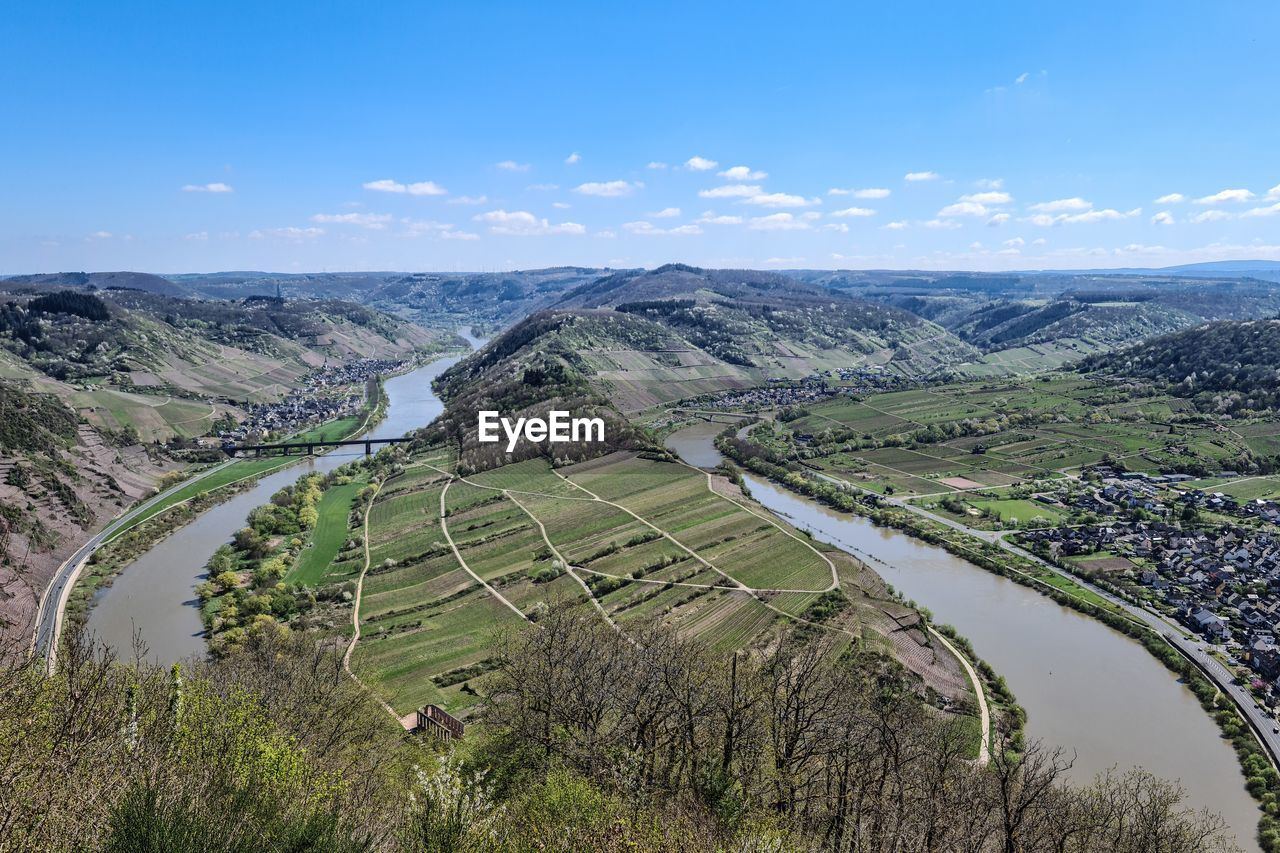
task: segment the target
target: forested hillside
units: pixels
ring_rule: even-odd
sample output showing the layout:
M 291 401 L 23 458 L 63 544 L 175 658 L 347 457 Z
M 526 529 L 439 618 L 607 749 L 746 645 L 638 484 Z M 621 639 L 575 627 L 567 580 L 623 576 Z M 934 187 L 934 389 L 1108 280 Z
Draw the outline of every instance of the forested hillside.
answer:
M 1280 320 L 1260 320 L 1249 322 L 1220 322 L 1154 338 L 1116 352 L 1084 359 L 1080 367 L 1082 371 L 1149 380 L 1177 395 L 1191 398 L 1200 411 L 1223 413 L 1270 410 L 1280 407 Z

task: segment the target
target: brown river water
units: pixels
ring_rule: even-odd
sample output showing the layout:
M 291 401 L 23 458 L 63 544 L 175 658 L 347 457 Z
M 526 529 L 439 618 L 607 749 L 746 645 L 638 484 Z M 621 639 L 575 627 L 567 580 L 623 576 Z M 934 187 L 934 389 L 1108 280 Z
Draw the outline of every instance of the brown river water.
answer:
M 1229 822 L 1242 848 L 1256 850 L 1255 833 L 1260 810 L 1246 791 L 1236 755 L 1192 693 L 1135 641 L 1032 590 L 966 562 L 939 548 L 856 516 L 840 514 L 750 474 L 744 475 L 752 497 L 796 526 L 863 559 L 899 592 L 933 612 L 936 622 L 953 624 L 1006 681 L 1027 713 L 1027 736 L 1075 753 L 1072 779 L 1085 782 L 1106 768 L 1139 766 L 1161 777 L 1181 781 L 1190 805 L 1219 813 Z M 700 467 L 714 467 L 722 460 L 712 441 L 724 424 L 700 424 L 675 432 L 665 443 L 686 461 Z
M 194 587 L 206 580 L 205 566 L 212 553 L 244 526 L 250 511 L 268 502 L 272 494 L 310 471 L 327 472 L 363 455 L 363 447 L 344 447 L 303 461 L 261 479 L 252 488 L 208 510 L 129 564 L 111 585 L 97 592 L 89 614 L 88 629 L 98 642 L 104 642 L 121 657 L 133 657 L 135 634 L 145 646 L 148 658 L 166 664 L 207 653 Z M 366 434 L 371 438 L 394 438 L 430 423 L 442 410 L 442 404 L 431 389 L 432 380 L 462 357 L 450 356 L 385 381 L 388 404 L 384 419 Z M 484 343 L 463 329 L 460 334 L 476 347 Z
M 876 527 L 863 518 L 838 514 L 749 474 L 746 479 L 754 499 L 795 524 L 865 560 L 902 594 L 931 610 L 937 621 L 954 625 L 1005 679 L 1028 714 L 1027 735 L 1076 754 L 1072 777 L 1085 781 L 1106 768 L 1139 766 L 1185 786 L 1190 804 L 1217 812 L 1229 822 L 1244 849 L 1257 850 L 1254 837 L 1259 811 L 1245 790 L 1235 754 L 1191 693 L 1135 642 L 1028 589 L 899 532 Z M 145 644 L 150 658 L 164 663 L 206 654 L 194 588 L 205 579 L 205 565 L 213 551 L 242 527 L 249 512 L 309 470 L 328 471 L 358 456 L 362 448 L 351 448 L 310 459 L 271 475 L 178 530 L 129 565 L 113 583 L 98 594 L 89 615 L 89 630 L 121 655 L 130 657 L 135 633 Z M 387 381 L 388 416 L 368 434 L 374 438 L 396 437 L 431 422 L 443 408 L 431 389 L 431 381 L 460 358 L 448 357 Z M 711 442 L 722 425 L 702 424 L 674 433 L 666 443 L 692 465 L 712 468 L 722 459 Z

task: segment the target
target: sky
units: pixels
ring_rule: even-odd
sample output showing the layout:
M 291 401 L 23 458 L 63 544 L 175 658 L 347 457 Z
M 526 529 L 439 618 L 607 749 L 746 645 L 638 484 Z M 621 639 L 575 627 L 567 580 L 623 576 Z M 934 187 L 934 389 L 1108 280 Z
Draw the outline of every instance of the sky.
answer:
M 61 2 L 8 4 L 0 29 L 0 273 L 129 269 L 153 272 L 526 269 L 557 265 L 633 267 L 682 262 L 711 267 L 792 268 L 1046 269 L 1146 267 L 1226 259 L 1280 259 L 1280 5 L 1271 0 L 1033 3 L 639 3 L 623 9 L 597 3 Z

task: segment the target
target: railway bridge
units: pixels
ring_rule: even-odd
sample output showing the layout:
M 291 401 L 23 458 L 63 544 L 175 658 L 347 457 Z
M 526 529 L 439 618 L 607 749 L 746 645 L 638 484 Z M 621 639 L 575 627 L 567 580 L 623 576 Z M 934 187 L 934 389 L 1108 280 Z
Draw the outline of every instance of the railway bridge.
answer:
M 222 449 L 229 456 L 247 455 L 251 452 L 256 458 L 265 454 L 293 455 L 295 450 L 301 455 L 314 455 L 318 449 L 346 446 L 364 446 L 365 455 L 372 455 L 374 445 L 392 445 L 407 440 L 403 437 L 395 438 L 365 438 L 345 440 L 312 440 L 246 445 L 239 445 L 229 442 L 223 444 Z

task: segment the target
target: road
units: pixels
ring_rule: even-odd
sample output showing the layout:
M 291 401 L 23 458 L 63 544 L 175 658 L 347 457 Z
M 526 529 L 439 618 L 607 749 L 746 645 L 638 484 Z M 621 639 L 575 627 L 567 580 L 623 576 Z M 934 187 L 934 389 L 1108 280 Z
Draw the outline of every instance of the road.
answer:
M 132 507 L 90 538 L 60 566 L 40 601 L 32 643 L 32 654 L 44 658 L 47 672 L 54 671 L 65 608 L 69 594 L 90 556 L 116 533 L 127 527 L 142 513 L 167 498 L 170 494 L 212 474 L 236 461 L 228 459 Z
M 1274 717 L 1260 708 L 1247 687 L 1236 683 L 1236 676 L 1220 661 L 1210 654 L 1210 646 L 1198 637 L 1187 638 L 1182 627 L 1146 607 L 1121 598 L 1102 588 L 1047 561 L 1003 538 L 1006 531 L 985 531 L 975 529 L 955 520 L 934 514 L 903 499 L 877 495 L 883 502 L 990 543 L 1047 569 L 1098 595 L 1159 634 L 1185 657 L 1193 663 L 1226 695 L 1235 703 L 1252 728 L 1274 766 L 1280 769 L 1280 734 L 1275 731 L 1277 723 Z M 867 494 L 876 494 L 847 481 L 825 474 L 818 474 L 822 478 Z

